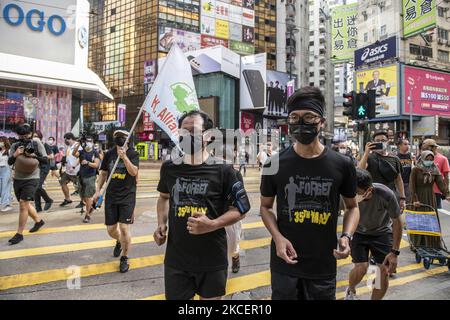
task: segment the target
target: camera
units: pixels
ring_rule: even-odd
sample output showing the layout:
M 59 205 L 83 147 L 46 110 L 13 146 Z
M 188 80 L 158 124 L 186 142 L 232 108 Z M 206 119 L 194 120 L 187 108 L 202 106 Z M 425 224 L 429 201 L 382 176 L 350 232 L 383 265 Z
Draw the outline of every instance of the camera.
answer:
M 85 133 L 81 133 L 79 140 L 80 144 L 80 146 L 84 149 L 86 146 L 87 139 L 87 135 Z
M 36 151 L 32 142 L 33 141 L 23 141 L 25 142 L 21 142 L 18 146 L 18 148 L 23 147 L 26 154 L 34 154 Z

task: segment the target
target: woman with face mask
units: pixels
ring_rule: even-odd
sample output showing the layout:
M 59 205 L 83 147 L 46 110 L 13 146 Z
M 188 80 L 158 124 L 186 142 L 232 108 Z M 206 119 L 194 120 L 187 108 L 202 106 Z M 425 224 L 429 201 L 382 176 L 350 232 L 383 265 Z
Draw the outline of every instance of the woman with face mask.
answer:
M 11 169 L 8 164 L 8 160 L 9 148 L 10 146 L 7 138 L 1 136 L 0 141 L 0 196 L 1 194 L 0 201 L 0 211 L 3 212 L 12 211 L 11 203 L 11 190 L 12 186 L 11 173 Z
M 449 193 L 446 187 L 441 174 L 438 168 L 434 163 L 434 155 L 432 151 L 423 151 L 417 165 L 412 170 L 409 184 L 412 200 L 416 208 L 420 208 L 422 204 L 436 208 L 436 201 L 433 189 L 433 185 L 436 183 L 443 195 L 445 195 L 449 200 Z M 419 236 L 411 235 L 411 241 L 424 241 L 419 245 L 430 246 L 440 245 L 440 237 L 420 236 L 420 239 L 412 239 Z M 428 210 L 428 207 L 422 207 L 422 210 Z M 413 242 L 417 244 L 417 242 Z

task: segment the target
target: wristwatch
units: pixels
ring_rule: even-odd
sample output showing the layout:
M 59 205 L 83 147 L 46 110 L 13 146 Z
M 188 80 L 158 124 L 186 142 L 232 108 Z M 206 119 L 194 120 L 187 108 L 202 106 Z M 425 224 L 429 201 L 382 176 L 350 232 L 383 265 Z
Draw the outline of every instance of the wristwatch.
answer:
M 400 255 L 400 251 L 393 249 L 391 249 L 391 253 L 396 254 L 394 255 L 399 256 Z
M 340 237 L 340 238 L 345 237 L 346 237 L 350 240 L 348 241 L 352 241 L 353 237 L 350 233 L 344 232 L 343 232 Z

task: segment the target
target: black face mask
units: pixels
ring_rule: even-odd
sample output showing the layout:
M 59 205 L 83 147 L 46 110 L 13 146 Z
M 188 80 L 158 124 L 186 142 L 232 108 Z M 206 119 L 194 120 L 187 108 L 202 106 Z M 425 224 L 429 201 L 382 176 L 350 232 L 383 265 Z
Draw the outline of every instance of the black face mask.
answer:
M 312 143 L 319 133 L 319 131 L 317 127 L 318 124 L 289 124 L 289 135 L 300 143 L 304 145 L 308 145 Z
M 126 139 L 125 137 L 119 136 L 114 138 L 114 141 L 117 146 L 122 147 L 125 145 Z
M 195 136 L 191 134 L 192 135 L 184 136 L 180 136 L 180 143 L 186 139 L 188 139 L 188 142 L 186 143 L 190 143 L 190 150 L 189 150 L 191 155 L 195 154 L 195 153 L 200 151 L 203 150 L 203 138 L 201 135 L 197 135 Z M 183 148 L 183 144 L 186 144 L 184 142 L 182 145 Z

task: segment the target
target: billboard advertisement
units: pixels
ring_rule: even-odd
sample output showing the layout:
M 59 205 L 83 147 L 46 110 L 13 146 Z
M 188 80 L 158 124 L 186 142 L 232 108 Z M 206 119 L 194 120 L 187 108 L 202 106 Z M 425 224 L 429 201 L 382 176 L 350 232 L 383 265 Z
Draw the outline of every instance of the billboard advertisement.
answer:
M 255 25 L 255 18 L 254 11 L 249 9 L 243 8 L 242 15 L 242 24 L 247 26 L 254 27 Z
M 397 40 L 396 35 L 387 39 L 371 45 L 362 48 L 355 51 L 354 62 L 356 68 L 376 62 L 381 62 L 393 58 L 397 56 Z
M 215 21 L 217 21 L 213 18 L 201 15 L 201 23 L 200 28 L 201 34 L 203 34 L 211 36 L 215 36 Z
M 149 60 L 144 62 L 144 96 L 145 94 L 146 96 L 149 91 L 149 89 L 154 82 L 156 78 L 156 64 L 157 60 Z
M 266 53 L 246 56 L 241 57 L 241 62 L 240 101 L 240 105 L 241 109 L 265 108 L 266 104 Z
M 420 115 L 429 115 L 450 116 L 450 94 L 449 92 L 450 74 L 438 72 L 412 67 L 407 67 L 405 66 L 403 70 L 404 87 L 404 110 L 406 114 L 410 114 L 410 104 L 412 104 L 412 108 L 413 114 Z
M 235 23 L 242 24 L 242 7 L 233 5 L 230 5 L 229 17 L 229 21 Z
M 254 8 L 255 0 L 242 0 L 242 5 L 244 8 L 254 10 Z
M 243 26 L 242 31 L 242 36 L 243 42 L 254 44 L 255 39 L 254 38 L 254 29 L 253 27 Z
M 234 23 L 230 23 L 229 26 L 229 39 L 232 40 L 242 42 L 242 34 L 243 26 L 240 24 Z
M 357 48 L 357 41 L 358 35 L 357 22 L 358 2 L 353 4 L 345 5 L 333 7 L 331 10 L 332 22 L 332 53 L 333 61 L 336 62 L 348 61 L 353 59 L 355 49 Z
M 436 0 L 415 1 L 409 0 L 402 0 L 403 10 L 403 24 L 404 36 L 405 38 L 413 36 L 435 27 L 437 17 Z
M 224 72 L 236 78 L 240 78 L 240 56 L 235 52 L 222 46 L 215 46 L 184 53 L 191 65 L 193 75 L 200 74 L 204 74 L 216 72 Z M 158 60 L 158 67 L 160 71 L 166 59 L 165 57 Z
M 169 52 L 172 43 L 177 43 L 184 53 L 185 52 L 200 49 L 200 34 L 172 28 L 171 27 L 159 26 L 159 38 L 158 50 L 164 52 Z
M 215 36 L 219 38 L 228 39 L 229 37 L 229 25 L 228 21 L 222 20 L 216 20 L 215 23 Z
M 213 18 L 215 17 L 215 11 L 216 1 L 214 0 L 201 0 L 201 13 L 202 15 L 207 16 Z
M 249 130 L 254 129 L 254 125 L 255 117 L 253 113 L 243 112 L 241 112 L 241 123 L 240 127 L 242 131 L 246 132 Z
M 377 95 L 376 102 L 381 104 L 377 106 L 376 112 L 378 112 L 377 117 L 382 117 L 398 115 L 399 114 L 398 101 L 398 69 L 397 65 L 383 67 L 356 72 L 357 92 L 365 92 L 368 90 L 376 90 Z
M 267 115 L 287 117 L 287 113 L 286 104 L 288 96 L 288 90 L 289 74 L 287 73 L 269 70 L 267 70 L 266 87 L 266 105 L 267 107 L 263 114 Z
M 216 1 L 215 12 L 215 18 L 227 21 L 229 20 L 229 4 L 222 2 Z
M 243 55 L 247 55 L 252 54 L 255 52 L 255 47 L 252 45 L 247 43 L 236 41 L 230 40 L 230 49 L 234 51 L 239 54 Z
M 201 35 L 201 48 L 213 47 L 214 46 L 221 45 L 228 48 L 228 41 L 223 39 L 218 38 L 211 36 L 205 35 Z

